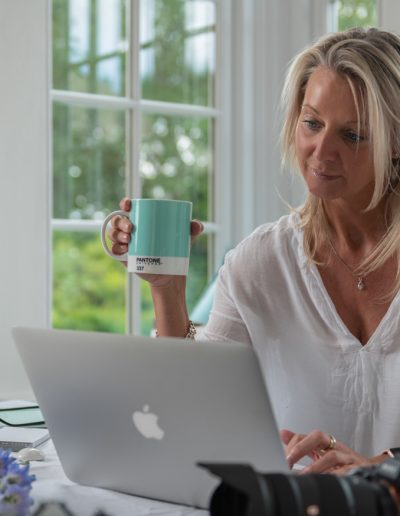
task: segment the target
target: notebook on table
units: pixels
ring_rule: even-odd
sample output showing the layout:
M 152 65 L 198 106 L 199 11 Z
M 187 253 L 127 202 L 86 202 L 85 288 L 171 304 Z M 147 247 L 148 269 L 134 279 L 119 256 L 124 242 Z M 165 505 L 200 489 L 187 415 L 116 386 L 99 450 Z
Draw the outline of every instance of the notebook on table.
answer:
M 15 452 L 16 452 L 24 448 L 36 447 L 43 443 L 50 438 L 49 431 L 44 428 L 9 427 L 5 426 L 0 428 L 0 448 L 6 449 L 10 449 Z
M 222 462 L 249 463 L 261 471 L 289 471 L 266 389 L 255 353 L 251 347 L 231 342 L 203 342 L 169 338 L 151 338 L 76 331 L 14 328 L 13 335 L 36 397 L 45 419 L 65 473 L 73 482 L 111 489 L 140 496 L 205 508 L 219 481 L 195 464 L 199 462 Z

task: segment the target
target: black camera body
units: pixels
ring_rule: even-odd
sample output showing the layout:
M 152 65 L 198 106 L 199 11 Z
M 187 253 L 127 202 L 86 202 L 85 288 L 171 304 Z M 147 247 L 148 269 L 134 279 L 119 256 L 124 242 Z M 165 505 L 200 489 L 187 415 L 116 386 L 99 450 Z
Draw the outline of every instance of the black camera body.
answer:
M 355 469 L 345 476 L 325 474 L 311 474 L 307 475 L 274 473 L 265 474 L 255 471 L 251 466 L 243 464 L 222 464 L 204 463 L 198 464 L 222 480 L 212 495 L 210 503 L 210 516 L 359 516 L 399 516 L 398 506 L 390 493 L 389 486 L 393 486 L 400 494 L 400 459 L 390 459 L 376 466 Z

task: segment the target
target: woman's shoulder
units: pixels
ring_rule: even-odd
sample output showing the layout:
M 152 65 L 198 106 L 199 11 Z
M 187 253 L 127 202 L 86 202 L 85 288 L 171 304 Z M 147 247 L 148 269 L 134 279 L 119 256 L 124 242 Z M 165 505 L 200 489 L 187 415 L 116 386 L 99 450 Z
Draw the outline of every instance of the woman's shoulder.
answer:
M 248 236 L 240 242 L 236 248 L 238 250 L 249 250 L 254 247 L 259 248 L 259 245 L 263 247 L 267 245 L 270 251 L 274 251 L 276 245 L 279 247 L 290 245 L 299 240 L 300 235 L 299 222 L 299 217 L 296 211 L 286 215 L 273 222 L 265 223 L 259 226 Z
M 299 227 L 299 214 L 295 211 L 285 215 L 273 222 L 265 223 L 259 226 L 248 236 L 244 239 L 231 251 L 227 255 L 226 262 L 236 263 L 244 260 L 249 263 L 256 262 L 262 259 L 263 264 L 267 260 L 274 260 L 290 259 L 298 254 L 299 245 L 302 241 L 301 236 L 301 230 Z
M 247 240 L 256 239 L 287 238 L 292 238 L 294 235 L 298 237 L 299 229 L 299 224 L 300 220 L 297 211 L 292 211 L 291 213 L 281 216 L 277 221 L 265 223 L 259 226 L 247 237 L 242 241 L 243 243 Z

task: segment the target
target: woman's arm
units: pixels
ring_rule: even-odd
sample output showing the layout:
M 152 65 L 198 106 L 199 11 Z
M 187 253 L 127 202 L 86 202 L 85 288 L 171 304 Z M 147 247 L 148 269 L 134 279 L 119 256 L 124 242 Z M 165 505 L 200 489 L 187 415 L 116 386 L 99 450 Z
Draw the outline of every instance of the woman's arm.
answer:
M 152 299 L 153 299 L 156 323 L 156 328 L 158 336 L 167 336 L 184 337 L 188 334 L 189 328 L 189 321 L 185 298 L 186 276 L 146 274 L 139 274 L 137 275 L 150 284 Z M 115 216 L 111 222 L 111 228 L 108 234 L 113 244 L 112 249 L 113 253 L 118 254 L 123 254 L 127 252 L 132 230 L 132 224 L 127 217 Z M 197 220 L 191 221 L 191 234 L 192 242 L 203 232 L 203 224 Z M 129 212 L 131 208 L 131 202 L 129 198 L 123 198 L 120 203 L 120 209 L 124 211 Z
M 151 291 L 154 307 L 157 335 L 160 336 L 170 336 L 183 337 L 188 334 L 190 324 L 186 304 L 185 292 L 186 284 L 186 277 L 182 276 L 178 276 L 172 280 L 169 284 L 158 286 L 151 283 Z

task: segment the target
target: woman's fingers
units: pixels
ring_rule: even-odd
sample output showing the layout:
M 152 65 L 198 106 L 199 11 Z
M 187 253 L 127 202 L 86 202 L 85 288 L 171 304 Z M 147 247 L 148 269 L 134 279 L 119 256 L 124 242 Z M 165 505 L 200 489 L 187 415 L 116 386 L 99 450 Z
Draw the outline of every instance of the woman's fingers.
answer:
M 191 222 L 191 234 L 192 238 L 195 237 L 199 236 L 203 231 L 204 230 L 204 226 L 202 222 L 196 219 L 193 219 Z
M 313 463 L 302 470 L 302 474 L 317 473 L 323 473 L 344 474 L 357 467 L 370 465 L 382 462 L 382 457 L 379 456 L 375 457 L 367 457 L 360 454 L 342 444 L 343 450 L 330 450 L 323 454 Z
M 108 233 L 108 234 L 110 238 L 113 243 L 119 243 L 128 244 L 130 240 L 130 234 L 121 231 L 114 228 L 111 228 Z
M 280 432 L 282 441 L 283 441 L 286 446 L 285 445 L 285 450 L 286 456 L 288 459 L 291 468 L 293 464 L 290 463 L 289 457 L 291 457 L 292 451 L 295 446 L 304 438 L 304 435 L 300 434 L 295 434 L 295 433 L 285 429 Z
M 329 446 L 329 436 L 319 430 L 315 430 L 306 435 L 298 434 L 292 437 L 288 447 L 288 460 L 292 465 L 312 452 L 323 450 Z
M 130 220 L 126 217 L 118 215 L 116 215 L 111 219 L 111 223 L 112 227 L 122 231 L 126 233 L 130 234 L 132 230 L 132 224 Z
M 131 208 L 131 201 L 129 197 L 126 197 L 122 199 L 119 204 L 120 209 L 124 211 L 129 212 Z
M 352 453 L 341 452 L 336 450 L 331 450 L 321 455 L 315 462 L 314 462 L 306 467 L 302 470 L 302 474 L 317 473 L 326 472 L 330 472 L 338 468 L 347 465 L 351 465 L 351 467 L 355 467 L 355 458 Z
M 127 253 L 128 251 L 128 245 L 126 244 L 122 244 L 116 243 L 112 245 L 111 249 L 113 253 L 117 255 L 121 255 Z
M 289 444 L 291 440 L 296 434 L 293 432 L 287 429 L 283 429 L 280 431 L 280 435 L 281 439 L 285 445 L 289 445 Z
M 124 254 L 127 250 L 127 244 L 129 244 L 131 238 L 132 224 L 127 218 L 116 215 L 111 220 L 111 227 L 108 232 L 108 236 L 113 243 L 112 249 L 115 254 Z M 122 248 L 115 244 L 123 244 Z M 124 249 L 126 250 L 119 250 Z
M 297 434 L 286 429 L 281 431 L 281 439 L 286 444 L 287 459 L 290 467 L 303 458 L 307 456 L 312 458 L 313 462 L 302 470 L 302 474 L 315 473 L 333 473 L 342 474 L 355 467 L 382 461 L 381 455 L 373 458 L 362 456 L 341 442 L 336 440 L 333 436 L 320 430 L 315 430 L 307 434 Z
M 196 219 L 195 219 L 191 221 L 190 233 L 191 231 L 191 244 L 193 244 L 198 237 L 203 231 L 204 230 L 204 226 L 202 222 Z
M 316 460 L 333 446 L 333 441 L 330 435 L 320 430 L 315 430 L 306 435 L 300 434 L 294 434 L 291 438 L 289 443 L 287 446 L 287 459 L 291 467 L 304 457 L 308 456 Z M 345 446 L 340 443 L 335 441 L 334 448 L 342 451 Z

